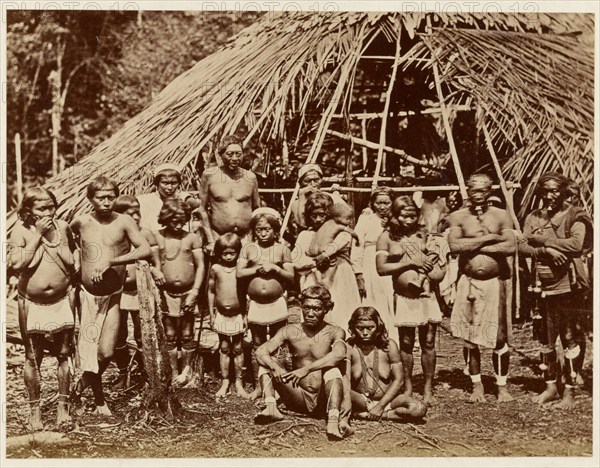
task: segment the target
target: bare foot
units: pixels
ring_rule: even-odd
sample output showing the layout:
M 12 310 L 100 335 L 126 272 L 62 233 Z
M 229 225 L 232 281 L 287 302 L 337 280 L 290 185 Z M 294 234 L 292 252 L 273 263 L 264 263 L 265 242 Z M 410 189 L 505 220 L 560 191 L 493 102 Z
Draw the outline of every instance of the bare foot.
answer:
M 333 418 L 328 420 L 327 425 L 326 431 L 327 439 L 331 441 L 341 441 L 344 437 L 340 431 L 339 424 L 339 420 Z
M 172 386 L 176 387 L 177 388 L 185 386 L 191 379 L 191 370 L 189 366 L 185 366 L 187 367 L 172 381 Z
M 102 404 L 104 405 L 98 406 L 97 404 L 95 412 L 97 415 L 108 416 L 112 416 L 112 413 L 108 407 L 106 403 Z
M 574 408 L 576 404 L 573 393 L 573 389 L 566 387 L 564 388 L 562 400 L 555 406 L 558 408 L 566 410 L 570 410 Z
M 557 389 L 556 384 L 547 384 L 546 390 L 540 394 L 532 398 L 532 401 L 539 404 L 543 404 L 557 399 L 559 398 L 558 390 Z
M 248 398 L 253 401 L 258 399 L 261 395 L 261 390 L 259 385 L 257 385 L 257 387 L 249 394 Z
M 485 402 L 484 391 L 483 384 L 480 382 L 476 382 L 474 383 L 473 384 L 473 388 L 472 393 L 469 398 L 469 401 L 474 402 Z
M 497 401 L 500 402 L 509 402 L 514 400 L 513 398 L 508 391 L 506 386 L 502 385 L 499 385 L 498 388 Z
M 264 410 L 257 414 L 254 418 L 254 423 L 260 425 L 266 424 L 282 420 L 284 417 L 277 407 L 276 403 L 270 403 L 266 405 Z
M 249 399 L 250 395 L 247 393 L 241 380 L 236 380 L 235 384 L 236 394 L 240 397 L 245 399 Z
M 342 418 L 344 419 L 341 419 L 338 426 L 340 434 L 341 434 L 343 438 L 346 438 L 354 434 L 355 430 L 353 427 L 351 427 L 347 418 Z
M 423 398 L 423 402 L 428 406 L 432 406 L 436 404 L 437 402 L 436 398 L 434 396 L 432 389 L 425 389 L 424 391 Z
M 57 425 L 59 426 L 64 422 L 71 422 L 72 419 L 69 413 L 69 403 L 65 401 L 59 401 L 57 405 Z
M 184 385 L 183 389 L 196 389 L 200 388 L 202 382 L 201 378 L 197 372 L 194 372 L 191 378 L 188 382 L 188 383 Z
M 229 388 L 230 383 L 228 379 L 223 379 L 222 382 L 221 386 L 217 393 L 215 395 L 216 398 L 221 398 L 225 397 Z
M 41 408 L 39 404 L 30 407 L 29 429 L 34 432 L 42 431 L 44 428 L 41 415 Z

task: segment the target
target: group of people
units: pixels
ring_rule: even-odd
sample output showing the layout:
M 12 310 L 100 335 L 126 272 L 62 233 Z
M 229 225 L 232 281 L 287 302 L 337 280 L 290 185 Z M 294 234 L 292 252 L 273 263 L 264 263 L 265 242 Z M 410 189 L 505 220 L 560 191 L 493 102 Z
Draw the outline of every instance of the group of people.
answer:
M 87 387 L 91 387 L 97 413 L 109 415 L 101 377 L 113 359 L 120 371 L 113 389 L 126 389 L 130 359 L 127 347 L 128 320 L 131 315 L 139 367 L 144 367 L 136 276 L 140 262 L 146 262 L 158 290 L 174 386 L 185 386 L 192 378 L 191 359 L 198 343 L 194 336 L 196 316 L 207 306 L 210 326 L 219 336 L 219 363 L 222 381 L 216 397 L 225 397 L 230 387 L 232 366 L 236 395 L 264 400 L 264 409 L 254 417 L 257 425 L 282 419 L 279 403 L 294 411 L 327 416 L 327 436 L 335 441 L 351 434 L 350 416 L 397 421 L 423 417 L 434 400 L 436 326 L 442 321 L 440 283 L 447 279 L 452 259 L 458 257 L 458 272 L 450 325 L 454 336 L 464 340 L 464 358 L 473 386 L 471 401 L 485 401 L 480 372 L 480 347 L 492 349 L 498 401 L 511 401 L 507 387 L 511 317 L 511 283 L 517 253 L 532 258 L 535 281 L 533 289 L 544 325 L 542 361 L 547 388 L 537 399 L 541 404 L 557 398 L 563 381 L 559 378 L 555 345 L 558 335 L 565 350 L 563 408 L 573 407 L 573 391 L 583 358 L 585 344 L 579 319 L 581 291 L 591 288 L 583 257 L 591 250 L 591 218 L 569 198 L 569 180 L 557 173 L 546 173 L 537 184 L 542 207 L 526 217 L 524 232 L 518 237 L 508 212 L 489 203 L 493 182 L 487 175 L 473 174 L 467 182 L 468 204 L 448 215 L 445 234 L 427 228 L 413 195 L 395 196 L 391 188 L 375 188 L 368 207 L 353 226 L 353 211 L 339 195 L 321 192 L 322 169 L 316 164 L 307 164 L 299 170 L 300 194 L 291 207 L 293 228 L 297 233 L 294 246 L 280 239 L 281 213 L 261 203 L 256 176 L 240 166 L 244 147 L 236 137 L 225 137 L 219 148 L 220 164 L 202 173 L 198 199 L 179 190 L 182 180 L 178 166 L 162 164 L 153 171 L 156 191 L 136 197 L 120 194 L 117 184 L 103 175 L 91 181 L 86 192 L 93 212 L 78 216 L 69 223 L 56 218 L 57 203 L 53 193 L 40 187 L 25 192 L 10 239 L 10 263 L 19 274 L 19 320 L 26 352 L 24 375 L 31 409 L 30 425 L 34 431 L 43 428 L 40 406 L 40 367 L 45 346 L 58 358 L 58 425 L 70 423 L 70 405 L 76 403 Z M 243 382 L 243 336 L 250 330 L 255 386 L 249 394 Z M 418 334 L 424 378 L 423 400 L 415 398 L 412 385 L 413 351 Z M 75 314 L 79 322 L 75 364 L 84 372 L 72 389 L 70 381 Z M 288 306 L 293 296 L 300 302 L 300 323 L 288 322 Z M 291 365 L 279 356 L 278 349 L 288 347 Z

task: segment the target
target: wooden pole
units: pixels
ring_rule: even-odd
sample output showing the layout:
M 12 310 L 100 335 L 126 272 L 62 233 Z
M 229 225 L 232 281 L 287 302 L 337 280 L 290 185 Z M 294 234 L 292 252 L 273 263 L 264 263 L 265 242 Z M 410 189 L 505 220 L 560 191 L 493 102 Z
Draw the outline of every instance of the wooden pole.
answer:
M 23 194 L 23 185 L 22 168 L 21 147 L 21 143 L 20 134 L 16 132 L 14 141 L 15 147 L 16 176 L 17 180 L 16 179 L 17 188 L 16 186 L 17 194 L 17 199 L 19 206 L 21 202 Z
M 401 31 L 398 29 L 396 40 L 396 48 L 394 61 L 392 65 L 392 71 L 389 85 L 387 90 L 380 130 L 380 134 L 379 143 L 376 166 L 372 184 L 372 189 L 376 189 L 383 160 L 384 152 L 384 148 L 386 145 L 386 139 L 387 121 L 392 93 L 396 78 L 397 71 L 400 61 L 400 54 L 401 50 L 400 39 Z
M 353 141 L 354 143 L 368 148 L 375 149 L 379 149 L 380 145 L 379 144 L 350 135 L 345 134 L 334 130 L 327 130 L 328 134 L 344 139 L 348 139 Z M 435 169 L 432 165 L 422 160 L 420 160 L 406 154 L 404 151 L 385 145 L 383 148 L 386 152 L 393 153 L 401 157 L 411 164 L 423 166 L 431 169 Z M 439 170 L 440 172 L 444 169 L 440 168 Z
M 467 195 L 466 186 L 460 165 L 460 161 L 456 149 L 453 138 L 452 131 L 449 120 L 448 110 L 445 104 L 444 97 L 442 92 L 438 67 L 435 60 L 433 64 L 434 77 L 438 98 L 440 102 L 440 106 L 442 111 L 443 122 L 447 136 L 449 147 L 461 194 L 463 200 L 467 200 L 468 196 Z
M 494 167 L 498 177 L 500 187 L 506 201 L 509 213 L 515 227 L 520 234 L 521 232 L 520 225 L 514 209 L 514 206 L 512 197 L 509 193 L 498 159 L 493 147 L 491 137 L 485 122 L 482 118 L 482 130 L 486 141 L 487 147 L 493 162 Z
M 312 146 L 305 164 L 310 164 L 315 162 L 320 151 L 328 128 L 331 122 L 333 114 L 340 102 L 346 82 L 354 65 L 355 61 L 350 57 L 345 65 L 341 70 L 337 87 L 327 108 L 324 112 Z M 299 180 L 297 180 L 281 226 L 280 236 L 283 236 L 291 215 L 292 202 L 298 197 L 300 187 Z

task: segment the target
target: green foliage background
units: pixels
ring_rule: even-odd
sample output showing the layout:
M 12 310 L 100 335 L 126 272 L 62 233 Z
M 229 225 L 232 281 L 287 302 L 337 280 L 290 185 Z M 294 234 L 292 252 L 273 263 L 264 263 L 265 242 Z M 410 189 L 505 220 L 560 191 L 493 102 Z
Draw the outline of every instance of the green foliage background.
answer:
M 215 52 L 227 39 L 258 19 L 260 13 L 219 12 L 53 11 L 16 10 L 7 12 L 7 201 L 8 211 L 16 206 L 16 172 L 14 140 L 16 133 L 20 133 L 24 187 L 43 183 L 51 175 L 52 165 L 51 111 L 53 97 L 48 78 L 62 56 L 62 81 L 63 89 L 70 75 L 61 121 L 61 129 L 58 150 L 67 167 L 83 157 L 94 147 L 112 135 L 126 121 L 142 110 L 170 81 L 205 57 Z

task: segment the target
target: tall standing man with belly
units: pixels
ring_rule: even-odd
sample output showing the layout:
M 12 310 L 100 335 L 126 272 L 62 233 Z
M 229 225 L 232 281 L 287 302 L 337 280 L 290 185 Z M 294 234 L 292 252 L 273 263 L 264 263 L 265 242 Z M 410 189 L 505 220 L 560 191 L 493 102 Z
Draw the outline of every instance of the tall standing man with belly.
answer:
M 448 241 L 452 253 L 459 254 L 459 268 L 461 275 L 457 285 L 457 294 L 451 317 L 451 325 L 453 336 L 461 338 L 465 341 L 465 353 L 473 386 L 472 394 L 470 400 L 476 402 L 485 402 L 480 372 L 481 357 L 479 347 L 494 349 L 492 358 L 498 392 L 498 401 L 511 401 L 512 398 L 507 389 L 507 379 L 509 363 L 508 339 L 511 325 L 511 299 L 506 289 L 511 275 L 509 258 L 515 251 L 515 239 L 512 223 L 507 211 L 488 205 L 488 199 L 491 194 L 492 180 L 485 174 L 473 174 L 466 183 L 470 206 L 452 213 L 449 219 L 450 227 Z
M 199 208 L 208 245 L 207 250 L 212 251 L 216 238 L 228 232 L 233 232 L 243 237 L 247 232 L 253 210 L 260 206 L 258 191 L 258 183 L 254 173 L 239 167 L 243 157 L 243 148 L 242 143 L 236 136 L 227 136 L 222 141 L 219 148 L 222 164 L 216 167 L 206 169 L 201 176 L 200 204 Z

